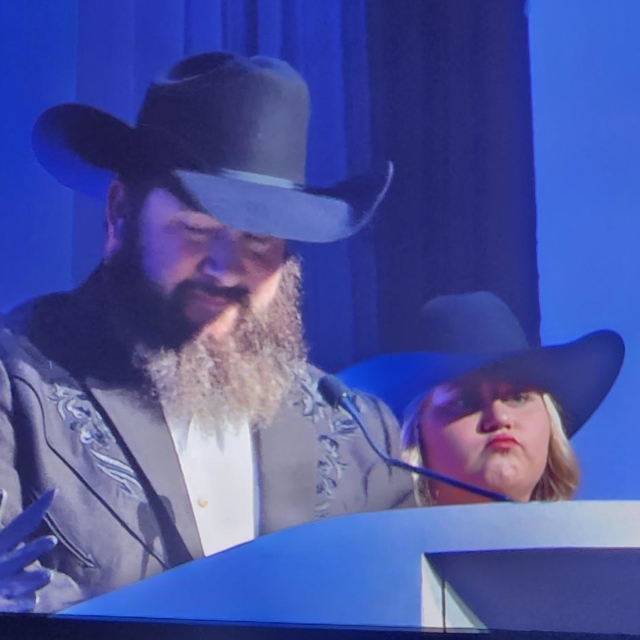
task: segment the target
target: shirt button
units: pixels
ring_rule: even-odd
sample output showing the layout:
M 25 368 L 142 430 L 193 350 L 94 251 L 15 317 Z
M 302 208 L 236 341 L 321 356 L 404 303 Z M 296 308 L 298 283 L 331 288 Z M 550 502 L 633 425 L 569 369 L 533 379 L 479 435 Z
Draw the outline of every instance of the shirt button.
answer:
M 201 508 L 205 508 L 208 504 L 208 500 L 204 498 L 199 498 L 197 502 L 197 503 Z

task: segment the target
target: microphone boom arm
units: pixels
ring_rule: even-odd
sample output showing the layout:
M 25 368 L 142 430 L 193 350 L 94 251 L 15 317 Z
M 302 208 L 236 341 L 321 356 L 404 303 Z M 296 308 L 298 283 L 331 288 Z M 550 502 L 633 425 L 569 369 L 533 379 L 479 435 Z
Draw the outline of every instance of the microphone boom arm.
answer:
M 359 411 L 352 399 L 354 395 L 336 376 L 326 375 L 319 381 L 318 388 L 324 399 L 331 405 L 335 407 L 340 407 L 352 417 L 362 432 L 368 444 L 381 459 L 391 466 L 409 471 L 428 478 L 466 491 L 497 502 L 513 502 L 510 498 L 502 494 L 481 488 L 431 470 L 424 467 L 415 466 L 407 463 L 402 460 L 388 456 L 374 443 L 360 416 Z

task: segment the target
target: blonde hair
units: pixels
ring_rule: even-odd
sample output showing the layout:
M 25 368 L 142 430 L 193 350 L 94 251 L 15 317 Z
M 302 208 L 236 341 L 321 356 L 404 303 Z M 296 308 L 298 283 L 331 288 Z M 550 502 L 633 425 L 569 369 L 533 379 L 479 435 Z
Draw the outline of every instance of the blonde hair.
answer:
M 576 492 L 579 482 L 579 468 L 577 460 L 566 434 L 559 406 L 550 394 L 543 392 L 542 397 L 550 421 L 551 431 L 547 463 L 542 476 L 536 485 L 531 496 L 531 501 L 557 501 L 571 499 Z M 402 459 L 413 465 L 423 465 L 419 428 L 423 411 L 431 398 L 430 392 L 416 400 L 407 408 L 402 428 Z M 426 477 L 414 473 L 414 490 L 417 503 L 422 506 L 435 504 L 429 481 Z

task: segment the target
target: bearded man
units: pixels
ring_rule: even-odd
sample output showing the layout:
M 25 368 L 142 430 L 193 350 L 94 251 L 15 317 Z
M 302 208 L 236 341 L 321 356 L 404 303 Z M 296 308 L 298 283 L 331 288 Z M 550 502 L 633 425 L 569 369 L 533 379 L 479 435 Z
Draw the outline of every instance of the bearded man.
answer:
M 316 386 L 322 373 L 307 362 L 299 309 L 301 273 L 291 242 L 331 242 L 352 236 L 369 220 L 390 183 L 391 168 L 326 188 L 304 186 L 309 93 L 303 79 L 283 61 L 261 58 L 246 59 L 219 52 L 186 58 L 150 86 L 134 127 L 86 105 L 59 105 L 42 114 L 34 130 L 34 146 L 39 162 L 66 186 L 88 193 L 106 192 L 106 239 L 103 261 L 77 290 L 34 299 L 5 316 L 0 334 L 0 486 L 7 494 L 4 516 L 9 520 L 52 488 L 57 493 L 39 535 L 53 535 L 60 543 L 41 559 L 52 580 L 39 594 L 36 611 L 53 611 L 276 530 L 330 516 L 411 505 L 411 478 L 380 461 L 347 416 L 324 403 Z M 392 456 L 398 452 L 398 428 L 389 411 L 374 398 L 358 397 L 360 410 L 377 445 Z

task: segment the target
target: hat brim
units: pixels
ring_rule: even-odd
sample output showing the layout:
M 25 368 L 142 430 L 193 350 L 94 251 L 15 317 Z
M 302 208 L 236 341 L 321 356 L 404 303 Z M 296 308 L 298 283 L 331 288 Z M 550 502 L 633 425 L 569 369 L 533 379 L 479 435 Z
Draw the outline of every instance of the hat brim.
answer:
M 230 227 L 247 232 L 301 242 L 326 243 L 348 238 L 359 231 L 370 222 L 389 187 L 393 176 L 393 166 L 389 161 L 378 170 L 326 187 L 300 185 L 275 178 L 230 170 L 224 167 L 205 173 L 175 167 L 174 173 L 180 180 L 187 193 L 208 213 Z M 144 149 L 144 135 L 124 122 L 102 111 L 85 105 L 62 104 L 45 111 L 35 123 L 32 138 L 34 152 L 39 163 L 62 184 L 91 197 L 103 198 L 110 182 L 117 173 L 137 162 L 144 163 L 157 149 Z
M 342 381 L 349 386 L 376 396 L 385 402 L 401 420 L 406 408 L 414 401 L 439 385 L 472 373 L 485 372 L 550 393 L 560 406 L 567 435 L 571 437 L 582 427 L 608 394 L 620 371 L 625 351 L 623 340 L 616 332 L 604 330 L 588 334 L 577 340 L 561 345 L 532 348 L 516 352 L 479 356 L 470 356 L 431 352 L 406 353 L 383 355 L 350 367 L 339 374 Z
M 390 184 L 393 171 L 392 166 L 389 162 L 382 170 L 365 177 L 352 178 L 331 187 L 321 188 L 306 187 L 295 185 L 282 186 L 266 177 L 256 182 L 251 175 L 241 176 L 236 172 L 222 172 L 218 174 L 206 174 L 179 170 L 175 172 L 187 192 L 201 205 L 201 209 L 212 214 L 225 225 L 245 232 L 302 242 L 327 243 L 345 239 L 354 235 L 370 222 Z

